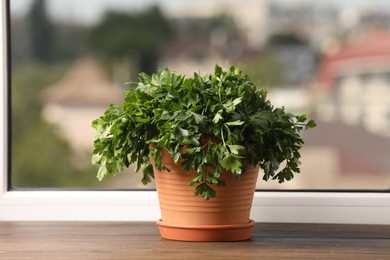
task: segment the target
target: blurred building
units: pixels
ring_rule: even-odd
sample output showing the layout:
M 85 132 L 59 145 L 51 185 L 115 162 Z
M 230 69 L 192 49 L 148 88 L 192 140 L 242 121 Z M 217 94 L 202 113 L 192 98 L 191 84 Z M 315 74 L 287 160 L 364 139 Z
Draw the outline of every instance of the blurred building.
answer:
M 43 94 L 44 103 L 42 113 L 43 118 L 57 127 L 59 132 L 69 143 L 76 155 L 85 154 L 90 154 L 92 151 L 95 131 L 91 126 L 92 121 L 102 115 L 107 108 L 109 104 L 114 103 L 119 104 L 123 98 L 123 90 L 117 86 L 114 86 L 109 79 L 104 70 L 100 67 L 96 61 L 90 58 L 81 58 L 71 67 L 62 79 L 51 86 L 47 87 Z
M 101 116 L 110 104 L 122 104 L 124 96 L 124 89 L 114 84 L 100 65 L 93 58 L 80 58 L 72 66 L 61 80 L 46 88 L 42 95 L 44 101 L 42 113 L 42 117 L 48 122 L 57 127 L 59 134 L 63 136 L 68 142 L 73 151 L 73 162 L 76 166 L 83 167 L 90 164 L 90 157 L 92 153 L 95 131 L 92 127 L 92 121 Z M 114 178 L 108 179 L 103 183 L 108 187 L 112 187 L 125 188 L 129 187 L 136 188 L 153 188 L 154 183 L 144 186 L 141 182 L 142 174 L 134 174 L 134 165 L 130 165 L 130 167 L 124 171 L 125 174 L 121 174 Z
M 319 82 L 324 94 L 324 98 L 318 109 L 318 115 L 322 120 L 329 121 L 339 121 L 351 126 L 360 126 L 373 133 L 385 136 L 390 136 L 390 33 L 384 32 L 376 32 L 366 36 L 362 39 L 342 45 L 339 50 L 331 54 L 327 54 L 322 58 L 318 72 Z

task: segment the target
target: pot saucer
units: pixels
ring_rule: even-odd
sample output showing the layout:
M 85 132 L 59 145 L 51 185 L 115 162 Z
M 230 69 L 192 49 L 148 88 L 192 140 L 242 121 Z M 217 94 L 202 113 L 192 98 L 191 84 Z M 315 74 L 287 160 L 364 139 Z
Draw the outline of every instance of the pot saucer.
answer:
M 188 241 L 240 241 L 249 239 L 251 237 L 253 228 L 255 224 L 255 221 L 251 220 L 247 223 L 242 224 L 222 225 L 179 225 L 164 223 L 161 219 L 156 222 L 159 227 L 160 233 L 163 238 L 171 240 Z

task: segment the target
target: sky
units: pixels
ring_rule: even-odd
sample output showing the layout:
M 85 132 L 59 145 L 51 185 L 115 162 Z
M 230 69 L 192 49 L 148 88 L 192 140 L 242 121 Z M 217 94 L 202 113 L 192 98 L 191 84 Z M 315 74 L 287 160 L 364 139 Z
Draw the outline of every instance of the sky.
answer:
M 157 3 L 163 9 L 182 8 L 194 1 L 194 0 L 46 0 L 48 5 L 48 9 L 52 17 L 56 20 L 62 21 L 67 20 L 80 22 L 86 24 L 90 24 L 98 21 L 101 16 L 107 9 L 116 10 L 121 10 L 136 11 Z M 329 0 L 325 1 L 321 0 L 272 0 L 272 2 L 276 2 L 284 4 L 293 4 L 309 2 L 314 2 L 320 4 L 331 4 L 342 7 L 355 6 L 385 9 L 390 11 L 390 0 Z M 12 14 L 21 15 L 25 14 L 29 9 L 33 0 L 9 0 Z M 212 2 L 223 3 L 229 1 L 235 2 L 235 0 L 196 0 L 198 2 Z M 261 0 L 241 0 L 240 3 L 251 2 L 264 2 Z

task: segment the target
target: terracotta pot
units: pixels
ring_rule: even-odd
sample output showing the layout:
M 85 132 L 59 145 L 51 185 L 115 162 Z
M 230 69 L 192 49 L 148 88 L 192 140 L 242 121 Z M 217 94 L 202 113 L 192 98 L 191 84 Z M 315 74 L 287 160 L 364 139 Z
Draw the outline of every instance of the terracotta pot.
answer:
M 154 169 L 156 185 L 161 209 L 162 219 L 157 222 L 162 237 L 168 239 L 190 241 L 235 241 L 249 239 L 255 222 L 249 219 L 252 202 L 259 169 L 258 167 L 251 168 L 237 180 L 233 179 L 233 175 L 229 172 L 223 173 L 221 177 L 226 182 L 226 186 L 220 187 L 217 186 L 213 187 L 217 192 L 216 196 L 207 201 L 202 197 L 194 195 L 195 186 L 188 186 L 189 182 L 195 177 L 196 173 L 194 170 L 182 173 L 180 164 L 174 164 L 168 152 L 163 150 L 162 155 L 163 164 L 172 171 L 168 172 Z

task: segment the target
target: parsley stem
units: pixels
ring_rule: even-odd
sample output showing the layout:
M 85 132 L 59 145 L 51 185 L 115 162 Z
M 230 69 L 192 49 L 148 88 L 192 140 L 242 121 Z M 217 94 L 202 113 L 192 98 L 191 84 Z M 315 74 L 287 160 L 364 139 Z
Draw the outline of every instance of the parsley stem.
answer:
M 221 135 L 222 141 L 225 147 L 226 147 L 226 144 L 224 139 L 223 128 L 221 128 Z

